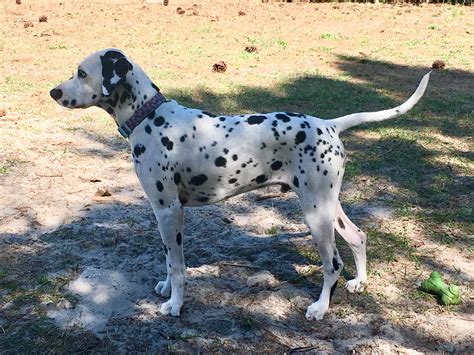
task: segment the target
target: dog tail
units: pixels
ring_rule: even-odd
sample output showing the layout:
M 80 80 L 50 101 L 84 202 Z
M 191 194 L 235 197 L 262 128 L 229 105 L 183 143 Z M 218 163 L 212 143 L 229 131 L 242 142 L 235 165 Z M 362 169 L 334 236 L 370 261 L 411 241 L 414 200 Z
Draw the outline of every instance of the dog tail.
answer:
M 328 121 L 329 125 L 335 126 L 335 129 L 338 133 L 346 130 L 354 126 L 364 123 L 381 121 L 399 116 L 407 112 L 420 100 L 424 93 L 428 83 L 431 71 L 424 75 L 416 90 L 408 100 L 402 104 L 394 108 L 375 112 L 365 112 L 352 114 L 333 119 Z

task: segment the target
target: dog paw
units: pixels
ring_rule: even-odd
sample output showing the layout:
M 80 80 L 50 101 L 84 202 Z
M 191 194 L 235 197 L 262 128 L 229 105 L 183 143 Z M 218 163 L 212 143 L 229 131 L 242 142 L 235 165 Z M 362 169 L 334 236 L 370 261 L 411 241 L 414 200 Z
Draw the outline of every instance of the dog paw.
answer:
M 161 314 L 165 315 L 169 315 L 168 314 L 175 317 L 178 317 L 180 314 L 181 305 L 176 302 L 170 300 L 164 303 L 163 303 L 160 309 Z
M 155 288 L 155 292 L 159 295 L 165 297 L 170 297 L 171 293 L 171 284 L 169 280 L 168 279 L 165 281 L 159 281 Z
M 360 293 L 360 292 L 364 291 L 365 287 L 365 282 L 361 280 L 357 279 L 347 281 L 345 287 L 350 293 L 354 293 L 356 292 Z
M 329 308 L 329 304 L 324 304 L 321 302 L 319 300 L 308 307 L 305 315 L 307 320 L 322 320 Z

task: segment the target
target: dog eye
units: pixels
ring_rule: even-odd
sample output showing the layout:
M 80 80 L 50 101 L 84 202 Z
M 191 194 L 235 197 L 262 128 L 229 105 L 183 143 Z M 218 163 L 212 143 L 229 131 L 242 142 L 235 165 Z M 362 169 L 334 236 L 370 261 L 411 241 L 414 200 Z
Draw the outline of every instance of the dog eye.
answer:
M 86 78 L 87 76 L 87 74 L 81 69 L 79 69 L 78 72 L 78 77 L 82 79 Z

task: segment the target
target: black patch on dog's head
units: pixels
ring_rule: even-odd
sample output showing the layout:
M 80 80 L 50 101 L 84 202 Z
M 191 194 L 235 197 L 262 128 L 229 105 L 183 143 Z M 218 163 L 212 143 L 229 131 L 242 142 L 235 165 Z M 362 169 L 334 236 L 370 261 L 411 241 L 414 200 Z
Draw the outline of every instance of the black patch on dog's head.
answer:
M 110 50 L 105 53 L 101 58 L 102 68 L 102 91 L 104 96 L 110 96 L 113 91 L 120 85 L 124 85 L 126 75 L 129 71 L 133 69 L 133 65 L 129 62 L 123 53 L 114 50 Z

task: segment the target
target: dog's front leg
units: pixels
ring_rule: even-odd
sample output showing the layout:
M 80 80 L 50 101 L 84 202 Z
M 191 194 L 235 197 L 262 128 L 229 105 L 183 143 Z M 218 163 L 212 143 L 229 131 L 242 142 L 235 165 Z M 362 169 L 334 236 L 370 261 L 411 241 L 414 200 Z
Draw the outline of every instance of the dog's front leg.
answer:
M 166 256 L 167 277 L 165 281 L 160 281 L 154 291 L 163 296 L 171 295 L 170 299 L 162 305 L 160 310 L 162 314 L 170 314 L 173 316 L 179 316 L 181 308 L 183 304 L 185 276 L 186 271 L 183 252 L 183 208 L 179 201 L 173 201 L 169 207 L 165 208 L 156 205 L 152 203 L 154 212 L 158 222 Z

